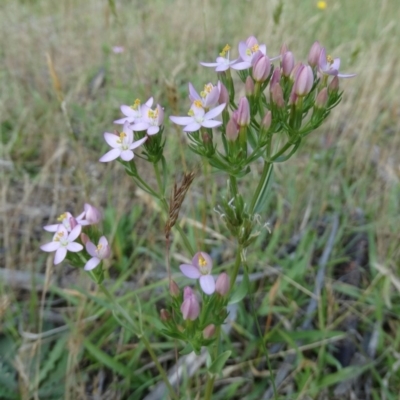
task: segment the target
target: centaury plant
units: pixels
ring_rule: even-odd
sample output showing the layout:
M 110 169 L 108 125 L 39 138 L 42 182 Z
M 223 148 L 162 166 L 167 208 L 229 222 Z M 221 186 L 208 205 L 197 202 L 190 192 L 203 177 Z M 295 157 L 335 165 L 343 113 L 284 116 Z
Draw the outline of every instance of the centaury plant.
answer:
M 168 262 L 169 289 L 170 297 L 167 309 L 160 310 L 160 318 L 165 326 L 161 333 L 174 340 L 186 352 L 199 352 L 206 347 L 210 355 L 208 380 L 204 396 L 211 399 L 215 377 L 229 357 L 230 351 L 221 352 L 221 326 L 225 323 L 228 315 L 227 305 L 243 300 L 250 290 L 246 252 L 266 225 L 262 223 L 262 212 L 269 189 L 269 183 L 274 164 L 284 162 L 294 155 L 304 139 L 324 122 L 331 110 L 339 104 L 343 93 L 339 89 L 339 77 L 346 78 L 353 76 L 339 73 L 340 60 L 326 55 L 326 50 L 317 41 L 313 44 L 308 55 L 308 63 L 296 62 L 293 54 L 284 44 L 278 57 L 269 58 L 265 44 L 261 44 L 252 36 L 238 44 L 238 59 L 230 60 L 230 45 L 224 47 L 215 62 L 201 62 L 202 66 L 214 68 L 218 75 L 218 82 L 205 84 L 199 92 L 189 83 L 190 106 L 186 116 L 169 116 L 172 122 L 181 126 L 187 135 L 189 149 L 217 170 L 226 174 L 227 184 L 226 195 L 218 199 L 218 204 L 210 204 L 230 233 L 236 257 L 233 267 L 217 276 L 213 274 L 214 259 L 202 249 L 194 249 L 178 221 L 181 206 L 195 177 L 193 172 L 185 173 L 179 185 L 175 183 L 169 196 L 167 192 L 168 176 L 174 174 L 164 156 L 164 150 L 168 143 L 164 122 L 164 108 L 158 104 L 154 109 L 152 97 L 143 104 L 137 98 L 132 106 L 122 105 L 121 111 L 125 117 L 113 121 L 123 129 L 104 133 L 104 139 L 112 149 L 100 158 L 101 162 L 119 161 L 138 186 L 158 201 L 161 207 L 161 217 L 165 222 L 165 233 L 167 256 L 171 231 L 176 230 L 191 262 L 179 265 L 182 276 L 193 280 L 193 285 L 184 287 L 172 279 Z M 55 252 L 54 265 L 66 260 L 76 268 L 83 268 L 100 287 L 115 307 L 115 314 L 121 324 L 129 328 L 142 340 L 165 382 L 172 398 L 179 398 L 155 355 L 150 342 L 129 310 L 123 308 L 103 285 L 104 275 L 102 260 L 110 256 L 110 244 L 97 225 L 101 219 L 101 212 L 87 203 L 83 213 L 76 217 L 68 212 L 63 213 L 56 224 L 44 227 L 46 231 L 55 232 L 52 241 L 42 246 L 42 251 Z M 263 166 L 254 193 L 241 193 L 238 181 L 248 179 L 252 165 L 262 160 Z M 136 164 L 134 150 L 137 156 L 152 165 L 158 186 L 153 188 L 140 174 Z M 233 69 L 238 72 L 242 88 L 235 84 L 231 74 Z M 239 286 L 236 281 L 240 267 L 243 267 L 243 279 Z M 234 94 L 244 92 L 244 96 L 239 98 Z

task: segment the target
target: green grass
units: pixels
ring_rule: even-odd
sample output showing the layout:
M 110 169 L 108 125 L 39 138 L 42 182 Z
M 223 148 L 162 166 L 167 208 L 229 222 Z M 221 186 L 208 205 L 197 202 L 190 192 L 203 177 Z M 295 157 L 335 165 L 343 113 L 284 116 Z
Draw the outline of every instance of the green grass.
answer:
M 356 78 L 340 82 L 345 91 L 342 102 L 318 131 L 312 133 L 292 160 L 275 168 L 271 192 L 260 219 L 269 224 L 246 254 L 251 273 L 274 271 L 253 283 L 255 306 L 263 337 L 258 336 L 249 300 L 239 304 L 235 323 L 222 345 L 233 352 L 215 386 L 213 399 L 242 398 L 260 400 L 269 387 L 269 373 L 261 344 L 262 339 L 269 350 L 273 373 L 277 373 L 293 353 L 290 372 L 278 390 L 281 399 L 371 398 L 397 399 L 399 386 L 400 310 L 399 265 L 400 179 L 398 155 L 400 151 L 398 45 L 400 12 L 396 1 L 329 1 L 327 10 L 317 10 L 315 2 L 275 1 L 232 2 L 138 1 L 116 1 L 117 19 L 103 1 L 3 1 L 0 6 L 0 180 L 0 219 L 0 265 L 2 270 L 25 271 L 25 286 L 0 280 L 0 399 L 89 399 L 96 393 L 103 398 L 144 398 L 161 379 L 142 343 L 113 317 L 111 306 L 83 273 L 65 265 L 54 267 L 38 247 L 49 238 L 41 228 L 66 209 L 76 213 L 87 200 L 105 210 L 104 230 L 113 240 L 113 258 L 108 267 L 109 287 L 136 320 L 138 316 L 137 296 L 141 304 L 144 330 L 166 370 L 176 365 L 175 348 L 182 349 L 157 332 L 159 311 L 167 302 L 164 227 L 156 204 L 136 189 L 119 164 L 105 165 L 97 162 L 107 147 L 101 136 L 119 116 L 119 105 L 152 96 L 168 110 L 187 111 L 187 81 L 198 87 L 215 77 L 212 71 L 199 66 L 198 61 L 211 61 L 226 43 L 233 45 L 253 33 L 267 43 L 269 56 L 277 55 L 283 40 L 299 59 L 306 60 L 308 50 L 315 39 L 324 44 L 332 55 L 341 57 L 343 72 L 357 72 Z M 201 224 L 185 223 L 185 230 L 194 247 L 213 252 L 225 269 L 234 264 L 235 252 L 227 233 L 213 209 L 226 190 L 226 177 L 205 168 L 206 176 L 198 175 L 180 214 Z M 340 222 L 327 266 L 324 284 L 310 330 L 301 330 L 315 284 L 319 260 L 325 249 L 335 214 Z M 180 393 L 182 399 L 202 398 L 206 372 L 203 364 L 191 379 L 183 374 Z M 168 123 L 168 159 L 178 180 L 181 174 L 180 138 Z M 174 273 L 186 253 L 177 235 L 171 242 L 171 265 Z M 65 113 L 61 111 L 46 59 L 50 54 L 65 102 Z M 256 167 L 240 184 L 245 193 L 254 190 L 259 172 Z M 138 163 L 148 182 L 155 185 L 154 173 Z M 111 52 L 112 45 L 123 45 L 126 51 L 119 55 Z M 200 160 L 192 157 L 187 161 L 189 169 L 198 168 Z M 104 83 L 94 90 L 94 79 L 104 75 Z M 179 101 L 170 100 L 175 89 Z M 343 366 L 340 357 L 351 357 Z

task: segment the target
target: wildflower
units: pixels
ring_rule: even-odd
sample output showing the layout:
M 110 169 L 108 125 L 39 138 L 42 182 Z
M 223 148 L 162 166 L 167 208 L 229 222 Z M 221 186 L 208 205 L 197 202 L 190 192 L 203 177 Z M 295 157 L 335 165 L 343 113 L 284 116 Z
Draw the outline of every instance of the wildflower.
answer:
M 339 73 L 340 63 L 340 58 L 336 58 L 334 59 L 330 56 L 328 55 L 327 57 L 325 48 L 322 48 L 320 53 L 319 60 L 319 69 L 322 74 L 336 76 L 343 78 L 349 78 L 354 76 L 357 74 L 341 74 Z
M 328 100 L 328 90 L 325 86 L 318 94 L 315 100 L 315 107 L 318 108 L 325 108 Z
M 124 50 L 125 50 L 123 46 L 114 46 L 113 45 L 112 50 L 115 54 L 119 54 L 124 52 Z
M 178 297 L 180 293 L 180 290 L 178 286 L 175 281 L 171 280 L 169 284 L 169 290 L 172 297 Z
M 217 121 L 213 119 L 219 115 L 225 107 L 225 103 L 222 104 L 212 109 L 206 113 L 204 109 L 201 104 L 200 100 L 196 100 L 193 104 L 191 108 L 188 113 L 189 117 L 170 116 L 170 120 L 175 123 L 179 125 L 185 125 L 184 132 L 193 132 L 199 130 L 201 126 L 208 128 L 212 128 L 220 126 L 222 123 L 221 121 Z
M 84 269 L 88 271 L 93 269 L 98 266 L 102 260 L 110 256 L 110 247 L 106 238 L 103 235 L 99 240 L 97 247 L 89 240 L 86 244 L 86 250 L 92 257 L 85 265 Z
M 242 97 L 239 101 L 236 117 L 236 121 L 239 126 L 248 126 L 250 123 L 250 107 L 248 99 L 246 97 Z
M 79 224 L 85 226 L 85 225 L 89 225 L 96 224 L 100 222 L 102 218 L 101 212 L 95 207 L 89 204 L 90 203 L 85 203 L 84 206 L 84 210 L 76 219 Z
M 129 127 L 129 123 L 126 122 L 124 126 L 124 131 L 117 135 L 109 132 L 104 133 L 104 137 L 106 141 L 113 149 L 108 152 L 100 158 L 99 162 L 108 162 L 114 160 L 119 157 L 125 161 L 129 161 L 134 158 L 134 154 L 132 150 L 138 147 L 146 141 L 147 137 L 134 141 L 132 129 Z
M 231 66 L 237 62 L 237 59 L 230 61 L 229 54 L 231 47 L 227 44 L 223 49 L 217 58 L 215 63 L 212 63 L 200 62 L 201 65 L 208 67 L 216 67 L 214 71 L 220 72 L 228 70 Z
M 253 77 L 256 82 L 264 82 L 267 78 L 269 75 L 271 69 L 271 65 L 270 61 L 268 57 L 259 52 L 259 56 L 255 59 L 252 73 Z
M 293 88 L 293 92 L 298 96 L 301 97 L 307 95 L 310 91 L 313 85 L 314 79 L 312 70 L 310 66 L 301 65 L 298 70 L 296 76 Z
M 204 339 L 210 339 L 215 333 L 216 328 L 214 324 L 209 324 L 211 325 L 206 326 L 203 331 L 203 335 Z
M 141 121 L 144 114 L 147 108 L 151 108 L 153 103 L 153 99 L 151 96 L 146 102 L 143 106 L 138 98 L 137 98 L 132 106 L 124 105 L 120 107 L 121 112 L 125 115 L 125 117 L 114 121 L 115 124 L 124 124 L 127 122 L 131 124 Z
M 234 142 L 238 138 L 239 132 L 239 127 L 236 121 L 236 119 L 237 118 L 233 117 L 229 119 L 229 120 L 226 127 L 226 138 L 230 141 Z
M 220 91 L 221 85 L 214 86 L 213 84 L 209 83 L 205 85 L 203 91 L 201 91 L 199 95 L 191 83 L 189 83 L 189 98 L 192 103 L 197 103 L 195 104 L 200 105 L 205 109 L 209 109 L 217 105 L 219 100 L 220 95 Z
M 282 69 L 282 75 L 286 77 L 289 77 L 294 67 L 295 62 L 293 53 L 289 51 L 288 51 L 282 55 L 282 61 L 281 65 Z
M 132 131 L 142 131 L 146 130 L 148 135 L 153 135 L 159 133 L 160 127 L 163 123 L 164 119 L 164 112 L 163 108 L 158 104 L 155 110 L 153 110 L 148 106 L 144 105 L 142 110 L 143 114 L 141 118 L 141 121 L 135 122 L 131 125 Z
M 55 251 L 54 265 L 61 263 L 65 258 L 68 251 L 73 252 L 79 252 L 84 248 L 81 244 L 74 242 L 80 234 L 82 229 L 81 225 L 76 225 L 69 233 L 63 225 L 59 225 L 57 231 L 53 237 L 52 242 L 40 246 L 41 250 L 47 252 L 51 252 Z
M 190 320 L 195 320 L 199 316 L 200 310 L 200 306 L 197 298 L 195 294 L 191 288 L 189 287 L 185 287 L 183 297 L 184 299 L 180 308 L 182 313 L 183 319 L 185 320 L 189 319 Z
M 308 61 L 309 65 L 313 68 L 316 67 L 319 63 L 319 58 L 322 48 L 322 47 L 318 41 L 315 41 L 311 47 L 308 56 Z
M 60 215 L 56 220 L 60 222 L 57 224 L 47 225 L 43 227 L 43 229 L 49 232 L 57 232 L 58 229 L 60 225 L 64 226 L 68 232 L 71 232 L 73 228 L 77 225 L 77 221 L 76 220 L 72 215 L 72 214 L 68 212 L 64 212 L 64 213 Z
M 323 10 L 327 8 L 327 2 L 325 1 L 318 1 L 317 4 L 317 8 Z
M 265 56 L 267 52 L 266 44 L 259 44 L 257 39 L 253 36 L 251 36 L 245 41 L 241 41 L 238 46 L 238 50 L 240 55 L 239 61 L 232 66 L 233 69 L 238 70 L 242 70 L 247 69 L 252 67 L 253 63 L 253 59 L 255 55 L 259 51 Z
M 199 279 L 200 286 L 205 293 L 211 295 L 215 290 L 215 282 L 213 276 L 211 275 L 212 265 L 212 259 L 207 253 L 203 252 L 199 252 L 194 255 L 192 260 L 192 264 L 184 264 L 180 265 L 180 269 L 183 274 L 188 277 L 192 279 Z
M 216 281 L 215 287 L 215 291 L 222 296 L 226 295 L 229 291 L 230 287 L 230 280 L 229 276 L 225 273 L 223 273 L 219 275 Z

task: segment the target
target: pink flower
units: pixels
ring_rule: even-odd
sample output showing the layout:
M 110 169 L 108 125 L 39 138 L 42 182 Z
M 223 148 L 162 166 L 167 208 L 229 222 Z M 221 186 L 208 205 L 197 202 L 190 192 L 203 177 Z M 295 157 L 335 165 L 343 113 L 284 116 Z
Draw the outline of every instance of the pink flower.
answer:
M 216 67 L 214 71 L 220 72 L 225 71 L 231 67 L 231 66 L 237 62 L 237 59 L 230 61 L 229 56 L 229 50 L 232 48 L 227 44 L 223 49 L 217 58 L 215 63 L 212 63 L 200 62 L 201 65 L 208 67 Z
M 225 107 L 225 103 L 222 104 L 212 109 L 206 113 L 204 109 L 201 104 L 200 100 L 196 100 L 192 105 L 192 106 L 188 113 L 189 117 L 170 116 L 170 120 L 175 123 L 179 125 L 185 125 L 184 132 L 194 132 L 200 129 L 201 126 L 208 128 L 214 128 L 219 126 L 223 123 L 221 121 L 217 121 L 212 118 L 214 118 L 221 114 L 221 113 Z
M 213 84 L 209 83 L 205 85 L 203 91 L 201 91 L 199 95 L 191 83 L 189 83 L 189 98 L 192 103 L 198 102 L 204 109 L 208 109 L 213 107 L 217 105 L 220 95 L 220 85 L 214 86 Z
M 114 160 L 119 157 L 125 161 L 129 161 L 134 158 L 134 154 L 132 150 L 138 147 L 146 141 L 148 137 L 145 137 L 139 140 L 135 141 L 134 140 L 132 129 L 129 127 L 129 123 L 125 123 L 124 127 L 124 131 L 117 135 L 109 132 L 104 133 L 104 137 L 106 141 L 113 149 L 108 152 L 100 158 L 99 162 L 108 162 Z
M 289 77 L 294 67 L 295 62 L 293 53 L 289 51 L 288 51 L 282 55 L 282 60 L 281 64 L 282 70 L 282 75 L 286 77 Z
M 229 276 L 225 273 L 223 273 L 219 275 L 216 281 L 215 290 L 216 292 L 222 296 L 226 295 L 229 291 L 230 287 L 230 280 Z
M 206 294 L 211 295 L 215 290 L 215 282 L 213 276 L 211 275 L 212 265 L 212 259 L 207 253 L 203 252 L 199 252 L 194 255 L 192 260 L 192 264 L 184 264 L 180 265 L 180 269 L 183 274 L 188 277 L 192 279 L 199 279 L 199 282 L 202 289 Z
M 142 121 L 135 122 L 131 125 L 132 131 L 142 131 L 146 130 L 148 135 L 153 135 L 159 133 L 160 127 L 163 123 L 164 119 L 164 112 L 163 108 L 158 104 L 155 110 L 153 110 L 148 106 L 144 105 L 142 110 L 143 114 L 141 120 Z
M 141 122 L 143 116 L 146 109 L 151 107 L 153 103 L 153 99 L 151 96 L 146 102 L 143 106 L 138 98 L 137 98 L 132 106 L 122 105 L 120 108 L 121 112 L 127 117 L 121 119 L 115 120 L 114 123 L 119 124 L 124 124 L 128 121 L 131 125 L 136 122 Z
M 86 244 L 86 250 L 92 257 L 85 265 L 84 269 L 88 271 L 92 270 L 99 265 L 102 260 L 110 256 L 110 247 L 106 238 L 103 235 L 99 240 L 97 247 L 89 240 Z
M 55 251 L 54 265 L 56 265 L 62 262 L 65 258 L 67 254 L 67 251 L 74 252 L 79 252 L 84 248 L 81 244 L 74 242 L 80 234 L 82 229 L 81 225 L 76 225 L 69 233 L 63 225 L 59 225 L 58 229 L 53 237 L 53 241 L 44 245 L 40 246 L 41 250 L 47 252 L 51 252 Z
M 318 41 L 315 41 L 311 47 L 309 53 L 308 57 L 308 61 L 309 65 L 313 68 L 317 66 L 319 63 L 319 59 L 322 48 L 322 47 Z
M 89 225 L 96 224 L 100 222 L 102 218 L 101 212 L 95 207 L 85 202 L 84 206 L 84 210 L 76 219 L 79 224 L 84 226 Z
M 57 224 L 47 225 L 43 227 L 43 229 L 49 232 L 57 232 L 58 229 L 60 225 L 64 226 L 68 232 L 71 232 L 73 228 L 78 224 L 77 220 L 73 217 L 71 213 L 67 212 L 66 212 L 62 214 L 56 220 L 60 222 Z
M 253 58 L 255 54 L 259 51 L 264 55 L 268 54 L 267 53 L 267 49 L 265 44 L 259 44 L 257 40 L 254 36 L 250 36 L 246 41 L 241 41 L 239 44 L 238 49 L 240 56 L 239 60 L 232 68 L 236 70 L 241 70 L 251 68 L 253 64 Z
M 184 300 L 182 303 L 181 308 L 180 307 L 182 314 L 184 320 L 194 320 L 198 318 L 200 311 L 200 306 L 196 296 L 192 289 L 189 287 L 185 287 L 183 296 Z
M 319 59 L 319 70 L 322 74 L 336 76 L 343 78 L 349 78 L 354 76 L 357 74 L 341 74 L 339 73 L 340 63 L 340 58 L 336 58 L 334 59 L 330 56 L 328 55 L 327 57 L 325 48 L 322 48 L 320 52 Z
M 310 66 L 301 65 L 299 68 L 295 78 L 294 86 L 293 87 L 293 91 L 297 96 L 301 97 L 306 95 L 310 92 L 313 85 L 314 79 L 313 72 Z
M 115 54 L 119 54 L 124 52 L 124 47 L 122 46 L 114 46 L 113 45 L 112 50 Z
M 250 123 L 250 107 L 248 99 L 246 97 L 242 97 L 239 101 L 237 112 L 235 115 L 235 118 L 238 125 L 242 127 L 244 126 L 248 126 Z
M 264 82 L 267 78 L 269 75 L 271 68 L 271 64 L 269 58 L 266 56 L 261 54 L 261 56 L 257 57 L 254 62 L 252 74 L 255 81 L 258 82 Z

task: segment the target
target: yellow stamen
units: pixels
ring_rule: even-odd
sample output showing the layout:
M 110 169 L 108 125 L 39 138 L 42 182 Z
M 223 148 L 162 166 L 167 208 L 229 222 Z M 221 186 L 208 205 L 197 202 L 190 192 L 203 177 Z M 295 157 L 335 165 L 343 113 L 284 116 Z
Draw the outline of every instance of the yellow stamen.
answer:
M 131 106 L 132 109 L 137 110 L 139 109 L 141 103 L 139 99 L 137 99 L 133 102 L 135 103 Z
M 195 100 L 193 103 L 196 107 L 201 108 L 202 108 L 202 104 L 201 100 Z
M 97 250 L 100 251 L 102 248 L 103 247 L 102 244 L 98 244 L 97 246 Z
M 334 60 L 332 56 L 328 55 L 327 54 L 326 60 L 327 58 L 327 62 L 330 64 L 333 64 Z
M 127 134 L 125 132 L 121 132 L 119 135 L 119 140 L 118 138 L 117 143 L 122 143 L 125 137 L 127 137 Z
M 231 47 L 227 44 L 228 45 L 224 45 L 226 46 L 224 47 L 219 55 L 223 57 L 225 56 L 230 49 Z
M 192 117 L 193 115 L 194 117 L 194 112 L 191 108 L 188 112 L 188 115 Z
M 59 241 L 63 238 L 64 234 L 63 232 L 57 232 L 53 240 L 54 241 Z
M 61 222 L 62 221 L 67 217 L 67 214 L 65 213 L 61 214 L 57 219 L 57 221 Z
M 202 267 L 206 266 L 207 264 L 207 262 L 204 257 L 200 254 L 199 257 L 199 266 Z
M 254 53 L 258 51 L 259 50 L 259 46 L 260 45 L 256 44 L 252 46 L 251 49 L 252 53 Z

